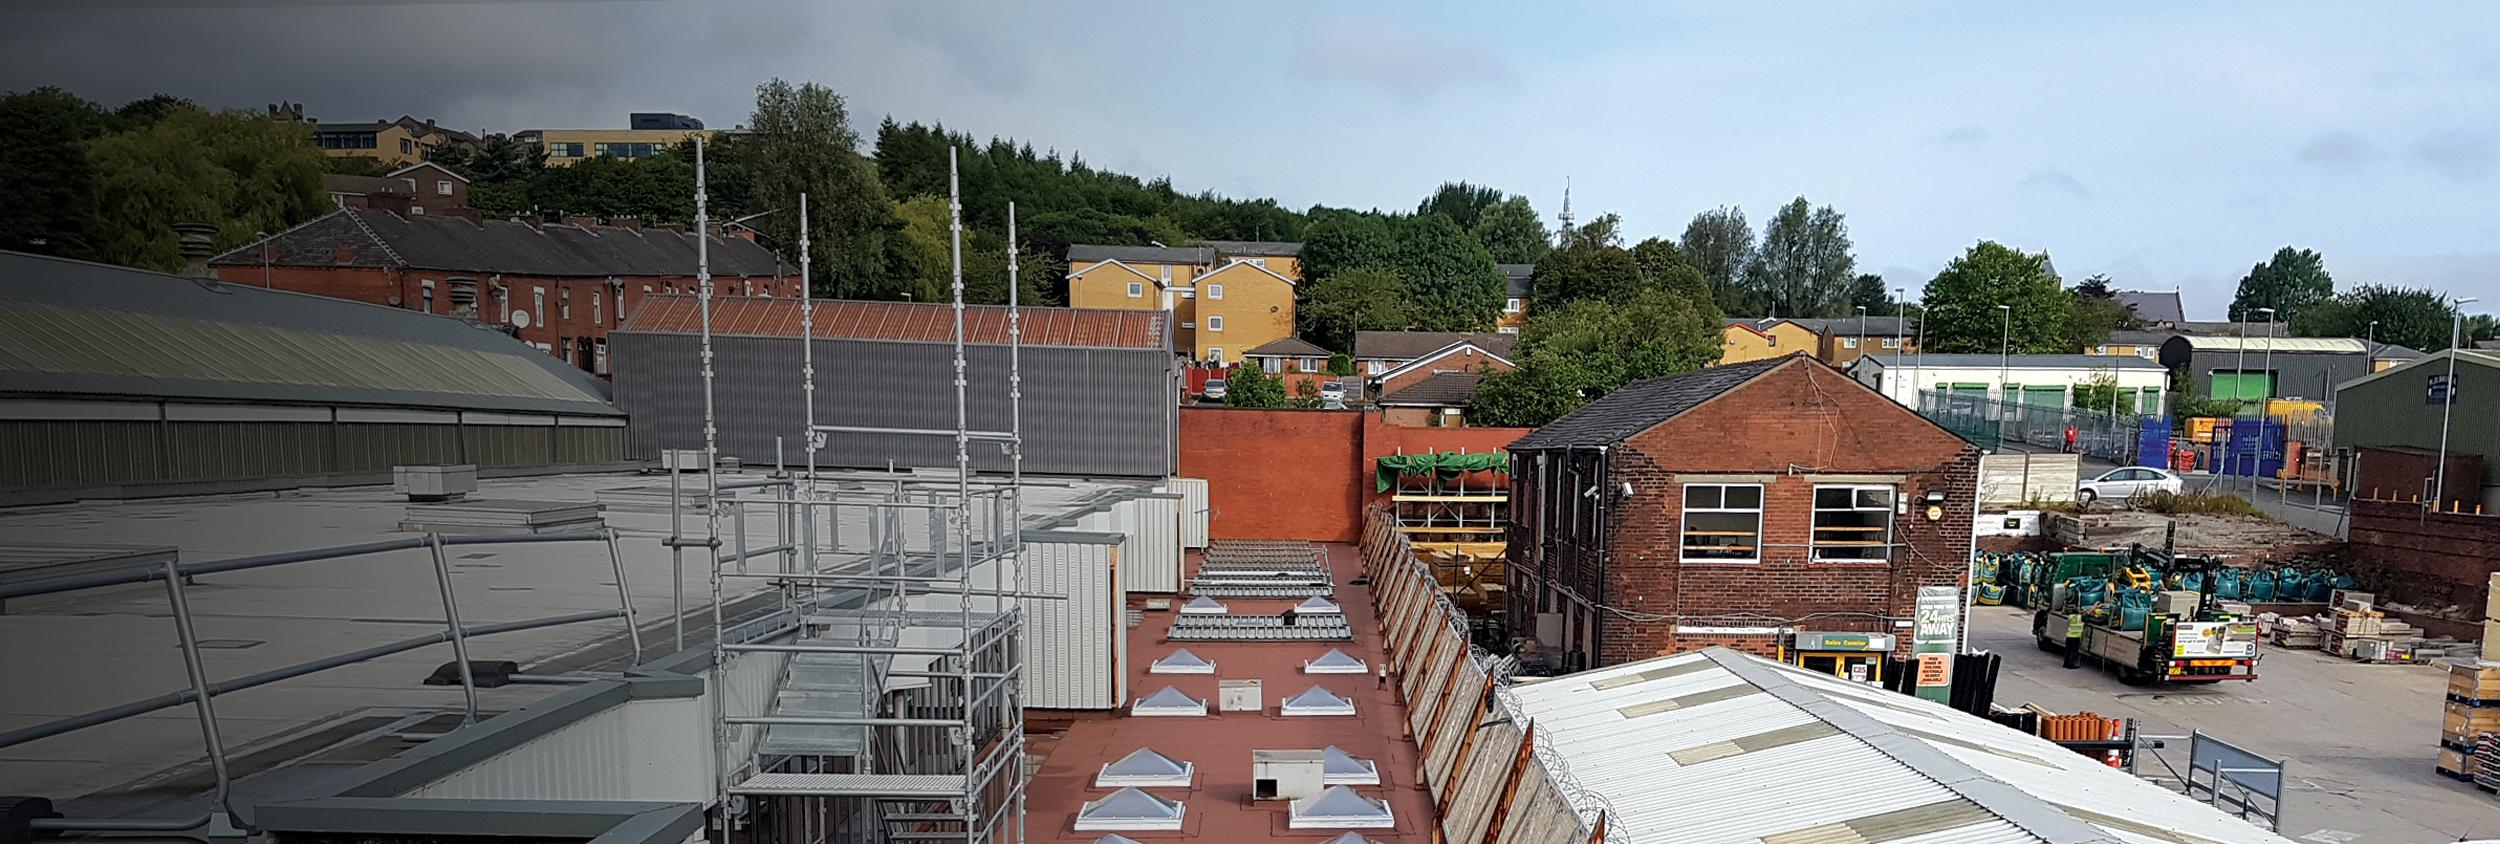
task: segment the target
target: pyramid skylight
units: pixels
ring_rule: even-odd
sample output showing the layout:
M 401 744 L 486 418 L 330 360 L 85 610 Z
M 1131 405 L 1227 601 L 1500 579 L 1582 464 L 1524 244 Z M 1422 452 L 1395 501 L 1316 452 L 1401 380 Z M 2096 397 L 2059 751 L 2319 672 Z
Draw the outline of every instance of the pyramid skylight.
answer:
M 1341 614 L 1341 609 L 1337 604 L 1321 597 L 1315 596 L 1306 599 L 1294 607 L 1295 612 L 1312 613 Z
M 1173 759 L 1150 748 L 1142 748 L 1125 757 L 1105 765 L 1094 780 L 1094 786 L 1100 788 L 1131 786 L 1161 786 L 1184 787 L 1191 785 L 1194 774 L 1194 764 Z
M 1167 687 L 1133 703 L 1131 709 L 1131 716 L 1202 716 L 1206 714 L 1206 704 L 1203 700 L 1192 698 L 1173 687 Z
M 1306 674 L 1361 674 L 1367 672 L 1368 666 L 1364 661 L 1345 653 L 1340 649 L 1333 648 L 1319 658 L 1305 661 L 1302 665 L 1302 672 Z
M 1329 840 L 1323 844 L 1376 844 L 1372 839 L 1355 832 L 1347 832 Z M 1101 841 L 1096 844 L 1103 844 Z
M 1228 608 L 1224 604 L 1206 596 L 1197 596 L 1188 601 L 1179 611 L 1184 614 L 1228 614 Z
M 1105 835 L 1095 840 L 1092 844 L 1140 844 L 1140 842 L 1126 836 L 1114 833 Z M 1333 840 L 1328 844 L 1339 844 L 1340 840 Z M 1365 841 L 1352 843 L 1355 844 L 1369 844 Z
M 1215 664 L 1185 649 L 1181 649 L 1150 664 L 1149 674 L 1211 674 L 1215 672 Z
M 1348 716 L 1356 714 L 1354 704 L 1349 700 L 1339 696 L 1320 686 L 1315 685 L 1285 700 L 1280 709 L 1280 714 L 1287 716 Z
M 1126 787 L 1104 798 L 1084 803 L 1075 820 L 1074 828 L 1082 830 L 1179 830 L 1182 825 L 1185 807 L 1181 801 L 1162 798 L 1133 787 Z M 1313 800 L 1324 800 L 1327 794 Z
M 1291 801 L 1288 827 L 1298 829 L 1357 828 L 1388 828 L 1394 826 L 1394 817 L 1387 801 L 1365 798 L 1346 786 L 1331 786 L 1317 796 Z
M 1333 744 L 1323 750 L 1323 785 L 1377 785 L 1380 781 L 1377 764 L 1373 761 L 1352 756 Z

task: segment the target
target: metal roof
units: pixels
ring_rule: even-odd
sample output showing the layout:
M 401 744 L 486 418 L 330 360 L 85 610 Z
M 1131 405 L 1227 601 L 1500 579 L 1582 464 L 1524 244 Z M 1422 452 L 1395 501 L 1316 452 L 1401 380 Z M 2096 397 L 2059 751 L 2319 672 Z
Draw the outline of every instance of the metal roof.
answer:
M 463 321 L 390 307 L 14 252 L 0 252 L 0 335 L 13 339 L 0 346 L 0 392 L 67 395 L 223 400 L 621 416 L 602 381 L 495 330 Z
M 1161 350 L 1168 348 L 1164 312 L 1046 307 L 1021 308 L 1022 337 L 1024 345 Z M 948 304 L 815 299 L 813 328 L 816 338 L 908 342 L 950 342 L 953 335 L 953 310 Z M 712 325 L 715 336 L 797 337 L 802 330 L 801 301 L 789 298 L 749 297 L 716 297 L 712 304 Z M 620 333 L 693 334 L 700 331 L 700 303 L 695 295 L 648 296 L 616 331 Z M 965 309 L 965 342 L 978 345 L 1008 344 L 1008 307 L 969 304 Z
M 2101 370 L 2114 369 L 2164 370 L 2160 363 L 2132 355 L 2094 355 L 2072 354 L 2047 355 L 1931 354 L 1915 354 L 1901 358 L 1901 368 L 1973 368 L 2023 370 Z M 1870 355 L 1857 360 L 1871 366 L 1890 367 L 1894 364 L 1892 356 Z
M 2401 373 L 2418 374 L 2416 368 L 2447 360 L 2452 354 L 2458 362 L 2500 369 L 2500 351 L 2477 349 L 2459 349 L 2432 352 L 2422 357 L 2338 384 L 2336 389 L 2340 391 Z
M 1383 396 L 1377 403 L 1386 406 L 1469 406 L 1483 376 L 1479 373 L 1461 372 L 1438 372 L 1418 382 Z
M 479 274 L 509 274 L 559 277 L 694 276 L 697 262 L 695 235 L 659 228 L 524 223 L 504 220 L 474 220 L 448 215 L 403 216 L 374 209 L 342 208 L 296 227 L 221 254 L 212 260 L 212 265 L 389 268 L 415 268 Z M 771 250 L 741 237 L 710 237 L 709 267 L 716 278 L 789 274 Z
M 1266 256 L 1271 257 L 1298 257 L 1302 244 L 1298 242 L 1207 240 L 1199 243 L 1223 255 Z
M 1507 687 L 1502 693 L 1515 716 L 1534 725 L 1543 757 L 1610 805 L 1609 826 L 1644 844 L 1677 842 L 1871 840 L 1848 837 L 1877 828 L 1909 833 L 1902 840 L 1970 842 L 2169 842 L 2173 844 L 2288 844 L 2287 839 L 2050 742 L 1938 704 L 1720 648 L 1713 648 Z
M 1125 263 L 1181 264 L 1196 265 L 1213 264 L 1217 251 L 1211 247 L 1132 246 L 1092 244 L 1072 244 L 1068 247 L 1067 258 L 1070 263 L 1115 260 Z
M 2235 336 L 2213 336 L 2184 334 L 2179 336 L 2192 350 L 2200 352 L 2245 350 L 2252 352 L 2270 349 L 2276 353 L 2362 354 L 2368 351 L 2363 341 L 2355 338 L 2255 337 L 2246 338 L 2244 347 L 2242 338 Z
M 1427 355 L 1463 341 L 1471 343 L 1486 351 L 1508 359 L 1517 340 L 1517 336 L 1486 332 L 1366 331 L 1358 331 L 1356 335 L 1354 357 L 1368 359 L 1409 360 Z
M 1692 372 L 1634 381 L 1539 428 L 1508 446 L 1515 451 L 1612 444 L 1656 425 L 1784 365 L 1807 359 L 1791 355 L 1712 367 Z

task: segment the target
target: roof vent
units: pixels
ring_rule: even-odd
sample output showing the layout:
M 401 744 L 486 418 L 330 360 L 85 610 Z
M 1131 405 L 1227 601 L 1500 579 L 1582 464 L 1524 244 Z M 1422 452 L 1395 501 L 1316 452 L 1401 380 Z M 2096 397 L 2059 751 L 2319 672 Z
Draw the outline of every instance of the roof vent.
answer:
M 1374 761 L 1353 756 L 1333 744 L 1323 750 L 1323 780 L 1325 785 L 1377 785 L 1380 781 L 1377 765 Z
M 1140 717 L 1194 717 L 1207 715 L 1206 701 L 1190 697 L 1173 686 L 1167 687 L 1133 703 L 1130 715 Z
M 1133 787 L 1126 787 L 1104 798 L 1084 803 L 1075 820 L 1074 827 L 1081 830 L 1179 830 L 1182 824 L 1186 806 L 1180 801 L 1165 799 Z
M 1333 648 L 1319 658 L 1302 662 L 1302 674 L 1365 674 L 1369 666 L 1362 660 L 1347 654 L 1340 649 Z
M 1192 599 L 1184 605 L 1180 611 L 1183 614 L 1207 615 L 1214 614 L 1225 614 L 1229 612 L 1227 605 L 1205 596 L 1199 596 Z
M 1181 649 L 1150 664 L 1149 674 L 1212 674 L 1216 671 L 1214 663 L 1196 655 L 1187 649 Z
M 1339 696 L 1320 686 L 1315 685 L 1284 701 L 1280 708 L 1280 714 L 1286 716 L 1351 716 L 1356 714 L 1355 707 L 1351 701 Z
M 1292 801 L 1288 827 L 1296 829 L 1356 828 L 1388 828 L 1394 826 L 1394 816 L 1387 801 L 1365 798 L 1346 786 L 1332 786 L 1316 797 Z
M 1192 785 L 1195 764 L 1173 759 L 1150 748 L 1142 748 L 1121 759 L 1104 765 L 1094 780 L 1094 787 L 1101 788 L 1136 786 L 1156 786 L 1187 787 Z
M 193 278 L 214 278 L 208 263 L 214 252 L 214 239 L 218 228 L 213 224 L 196 222 L 176 223 L 172 227 L 178 238 L 178 252 L 185 264 L 183 275 Z
M 450 308 L 447 316 L 472 322 L 477 322 L 477 304 L 479 285 L 477 279 L 464 277 L 452 277 L 447 280 L 449 286 Z

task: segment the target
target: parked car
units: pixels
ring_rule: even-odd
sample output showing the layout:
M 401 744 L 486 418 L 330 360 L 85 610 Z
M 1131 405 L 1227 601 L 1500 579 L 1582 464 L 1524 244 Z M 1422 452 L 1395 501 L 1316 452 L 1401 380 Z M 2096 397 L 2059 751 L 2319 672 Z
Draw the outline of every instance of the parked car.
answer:
M 2156 492 L 2180 493 L 2185 483 L 2179 475 L 2167 469 L 2144 467 L 2123 467 L 2105 473 L 2097 477 L 2080 481 L 2078 485 L 2078 499 L 2086 505 L 2101 499 L 2125 500 L 2145 493 Z
M 1344 383 L 1339 381 L 1326 381 L 1319 386 L 1319 397 L 1325 402 L 1335 402 L 1342 403 L 1345 397 L 1346 391 Z
M 1209 379 L 1204 383 L 1203 396 L 1209 401 L 1220 402 L 1224 400 L 1227 392 L 1226 381 L 1222 379 Z

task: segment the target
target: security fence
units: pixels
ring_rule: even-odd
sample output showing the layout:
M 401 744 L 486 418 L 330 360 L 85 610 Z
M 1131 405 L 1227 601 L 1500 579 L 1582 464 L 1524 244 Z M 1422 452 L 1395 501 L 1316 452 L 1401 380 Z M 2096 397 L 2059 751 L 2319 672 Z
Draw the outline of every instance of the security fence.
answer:
M 1923 416 L 1989 450 L 2000 450 L 2008 443 L 2051 450 L 2067 450 L 2067 430 L 2074 430 L 2073 452 L 2125 465 L 2166 465 L 2170 427 L 2166 418 L 2067 407 L 2006 402 L 1971 393 L 1939 391 L 1920 391 L 1917 410 Z

